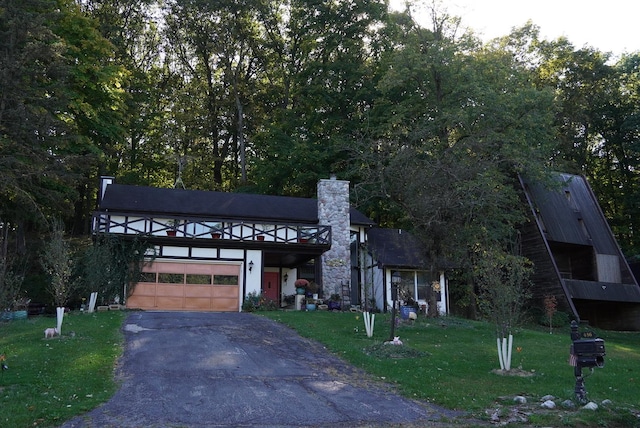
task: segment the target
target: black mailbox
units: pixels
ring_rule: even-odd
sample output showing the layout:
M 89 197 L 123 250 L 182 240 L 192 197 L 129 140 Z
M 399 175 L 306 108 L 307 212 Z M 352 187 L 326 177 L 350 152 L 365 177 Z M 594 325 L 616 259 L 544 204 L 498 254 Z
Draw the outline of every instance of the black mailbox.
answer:
M 581 335 L 578 331 L 578 324 L 575 320 L 571 322 L 571 338 L 572 342 L 570 352 L 570 365 L 574 366 L 574 374 L 576 378 L 575 391 L 576 397 L 580 403 L 587 403 L 587 394 L 582 373 L 582 368 L 588 368 L 593 372 L 593 367 L 604 368 L 605 345 L 603 339 L 595 337 L 595 333 L 591 332 L 583 332 Z
M 596 367 L 600 368 L 604 367 L 604 357 L 606 354 L 604 340 L 599 338 L 592 339 L 579 339 L 573 341 L 573 352 L 577 359 L 577 364 L 582 367 Z

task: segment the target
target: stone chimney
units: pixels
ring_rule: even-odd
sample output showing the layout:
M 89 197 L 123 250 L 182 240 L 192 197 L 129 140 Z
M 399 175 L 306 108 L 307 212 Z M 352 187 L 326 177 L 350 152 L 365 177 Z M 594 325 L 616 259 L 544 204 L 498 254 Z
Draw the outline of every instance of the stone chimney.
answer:
M 335 293 L 342 295 L 342 286 L 350 287 L 351 273 L 350 246 L 350 214 L 349 191 L 349 182 L 336 179 L 335 175 L 331 175 L 330 179 L 322 179 L 318 184 L 317 192 L 318 206 L 318 218 L 320 224 L 331 226 L 332 230 L 331 248 L 321 256 L 322 280 L 323 289 L 326 296 Z

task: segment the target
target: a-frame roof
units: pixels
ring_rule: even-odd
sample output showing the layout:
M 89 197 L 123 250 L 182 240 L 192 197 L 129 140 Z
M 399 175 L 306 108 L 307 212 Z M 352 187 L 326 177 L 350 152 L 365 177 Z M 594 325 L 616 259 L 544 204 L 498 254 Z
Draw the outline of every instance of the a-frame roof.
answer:
M 99 211 L 153 215 L 206 217 L 214 217 L 252 221 L 279 222 L 309 224 L 318 224 L 317 199 L 306 198 L 222 192 L 161 188 L 115 184 L 111 184 L 106 187 L 105 193 L 100 203 Z M 350 212 L 351 224 L 364 225 L 371 225 L 375 223 L 352 207 Z
M 538 183 L 527 182 L 526 186 L 534 211 L 538 214 L 538 218 L 543 224 L 546 239 L 550 241 L 592 246 L 598 254 L 619 254 L 619 248 L 595 197 L 585 177 L 577 175 L 558 173 L 554 177 L 558 187 L 550 189 Z

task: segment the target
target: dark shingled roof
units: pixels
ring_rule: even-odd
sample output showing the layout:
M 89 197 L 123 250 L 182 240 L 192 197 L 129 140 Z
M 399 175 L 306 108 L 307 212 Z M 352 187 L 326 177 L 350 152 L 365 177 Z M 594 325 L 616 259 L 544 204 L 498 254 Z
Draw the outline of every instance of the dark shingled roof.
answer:
M 305 198 L 235 193 L 161 188 L 115 184 L 111 184 L 107 187 L 99 209 L 103 211 L 152 215 L 207 217 L 217 217 L 227 219 L 239 219 L 249 221 L 265 221 L 312 224 L 318 224 L 317 199 Z M 375 224 L 356 209 L 352 208 L 350 214 L 352 224 L 365 225 Z
M 634 284 L 626 284 L 571 280 L 566 279 L 565 283 L 572 298 L 590 300 L 624 302 L 631 302 L 640 303 L 640 289 Z
M 406 268 L 420 268 L 425 266 L 425 261 L 421 243 L 416 237 L 405 231 L 398 229 L 373 228 L 368 231 L 368 239 L 369 251 L 381 267 Z
M 527 183 L 529 191 L 534 207 L 539 214 L 546 229 L 546 239 L 551 241 L 593 246 L 597 253 L 615 255 L 619 254 L 618 246 L 600 209 L 599 205 L 586 180 L 583 176 L 562 173 L 554 177 L 560 184 L 558 189 L 545 189 L 541 184 Z

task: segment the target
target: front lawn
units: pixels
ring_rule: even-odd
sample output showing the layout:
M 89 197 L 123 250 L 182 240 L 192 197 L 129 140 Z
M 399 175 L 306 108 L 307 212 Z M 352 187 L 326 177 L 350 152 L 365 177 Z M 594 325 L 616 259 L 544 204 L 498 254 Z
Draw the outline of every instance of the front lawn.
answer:
M 120 330 L 125 315 L 125 311 L 110 311 L 90 314 L 73 313 L 65 315 L 62 327 L 62 336 L 44 339 L 44 329 L 56 326 L 56 317 L 37 317 L 0 324 L 0 355 L 4 354 L 7 359 L 3 362 L 9 367 L 0 374 L 0 427 L 42 427 L 57 426 L 74 416 L 87 412 L 110 398 L 116 390 L 117 386 L 114 380 L 114 367 L 116 359 L 122 354 L 123 338 Z
M 575 381 L 572 367 L 568 366 L 569 326 L 549 334 L 548 329 L 534 327 L 515 331 L 513 366 L 522 366 L 521 376 L 502 376 L 493 371 L 499 368 L 492 325 L 450 317 L 435 319 L 420 318 L 416 323 L 402 322 L 395 332 L 405 344 L 401 348 L 390 350 L 383 343 L 389 336 L 389 315 L 377 314 L 373 339 L 366 337 L 362 314 L 322 312 L 257 312 L 292 327 L 302 335 L 320 341 L 331 351 L 382 380 L 393 383 L 402 394 L 452 409 L 470 412 L 471 417 L 488 420 L 495 414 L 504 423 L 513 415 L 527 415 L 527 426 L 608 427 L 640 426 L 640 377 L 640 333 L 596 331 L 606 342 L 605 367 L 594 372 L 585 382 L 589 398 L 600 406 L 596 411 L 573 409 L 540 410 L 540 398 L 545 395 L 554 395 L 556 404 L 573 397 Z M 122 352 L 123 339 L 121 329 L 126 312 L 114 311 L 89 314 L 72 313 L 65 316 L 62 338 L 44 339 L 43 329 L 55 326 L 55 318 L 40 317 L 0 324 L 0 354 L 5 354 L 9 368 L 0 375 L 0 427 L 51 427 L 90 410 L 109 399 L 118 387 L 113 376 L 115 362 Z M 512 399 L 517 395 L 526 396 L 527 405 L 515 405 Z M 602 406 L 603 400 L 611 400 L 611 404 Z
M 263 315 L 291 326 L 303 336 L 320 341 L 330 350 L 355 365 L 386 381 L 394 383 L 404 396 L 431 402 L 447 408 L 472 412 L 475 417 L 489 419 L 492 414 L 497 414 L 502 422 L 508 418 L 510 413 L 532 413 L 528 422 L 543 426 L 640 426 L 640 333 L 595 331 L 606 343 L 605 367 L 594 371 L 585 381 L 588 398 L 600 406 L 597 411 L 559 409 L 552 411 L 540 411 L 540 399 L 546 395 L 553 395 L 557 404 L 574 397 L 575 379 L 573 369 L 568 363 L 570 340 L 570 328 L 556 329 L 550 334 L 548 328 L 519 329 L 515 333 L 512 363 L 514 368 L 522 367 L 517 376 L 504 376 L 495 372 L 499 367 L 493 325 L 450 317 L 434 319 L 420 318 L 417 322 L 402 321 L 395 333 L 406 347 L 421 352 L 410 354 L 404 359 L 401 354 L 391 358 L 379 352 L 381 343 L 389 338 L 389 315 L 377 314 L 373 338 L 366 337 L 362 314 L 354 313 L 314 312 L 259 312 Z M 528 404 L 517 407 L 513 401 L 514 396 L 526 396 Z M 602 406 L 603 400 L 611 400 L 611 404 Z

